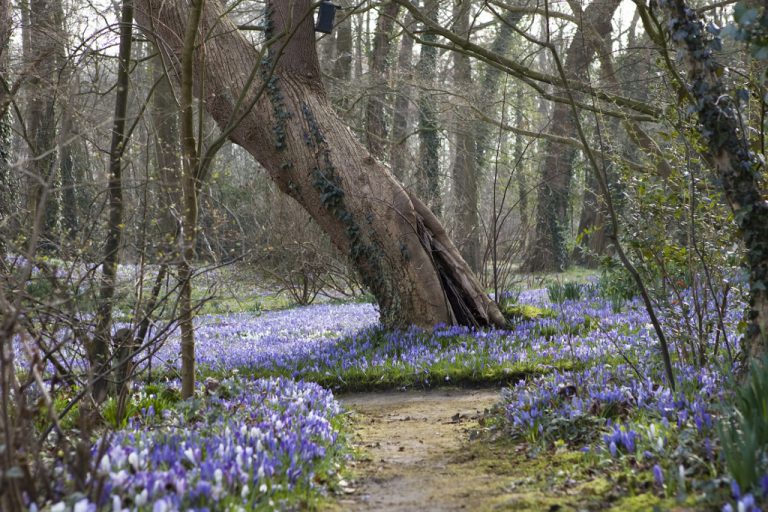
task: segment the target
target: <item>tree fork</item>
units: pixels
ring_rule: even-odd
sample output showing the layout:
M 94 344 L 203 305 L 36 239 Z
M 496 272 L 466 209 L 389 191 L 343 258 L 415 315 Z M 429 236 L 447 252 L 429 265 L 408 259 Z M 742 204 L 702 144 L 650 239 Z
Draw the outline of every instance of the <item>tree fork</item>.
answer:
M 504 319 L 495 304 L 490 300 L 434 216 L 406 192 L 388 170 L 368 153 L 334 112 L 322 86 L 316 51 L 310 0 L 268 3 L 268 40 L 275 40 L 264 59 L 236 29 L 218 1 L 205 1 L 199 29 L 208 35 L 195 51 L 205 53 L 204 66 L 195 70 L 195 88 L 209 113 L 220 126 L 227 126 L 233 118 L 242 118 L 229 137 L 253 155 L 283 192 L 290 194 L 308 211 L 341 252 L 348 255 L 366 280 L 380 305 L 382 322 L 389 327 L 405 327 L 413 324 L 427 328 L 438 323 L 464 323 L 477 326 L 504 325 Z M 186 8 L 181 1 L 137 0 L 137 19 L 170 60 L 179 63 L 186 20 Z M 254 107 L 246 111 L 239 106 L 255 100 Z M 419 233 L 428 235 L 431 244 L 424 245 Z M 245 90 L 245 102 L 236 100 Z M 253 81 L 251 71 L 261 69 Z

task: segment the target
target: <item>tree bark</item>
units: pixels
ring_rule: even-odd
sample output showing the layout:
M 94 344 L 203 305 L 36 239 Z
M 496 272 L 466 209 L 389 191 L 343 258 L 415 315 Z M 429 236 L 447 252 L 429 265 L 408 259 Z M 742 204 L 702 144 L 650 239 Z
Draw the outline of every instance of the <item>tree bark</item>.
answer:
M 669 19 L 667 25 L 671 40 L 685 57 L 687 83 L 681 84 L 682 92 L 693 104 L 699 119 L 701 134 L 707 145 L 726 199 L 732 210 L 746 248 L 750 290 L 750 307 L 747 317 L 747 326 L 742 349 L 756 362 L 768 355 L 768 202 L 766 190 L 762 188 L 759 179 L 765 174 L 765 166 L 750 149 L 748 139 L 742 131 L 742 121 L 734 100 L 727 94 L 720 76 L 721 67 L 713 58 L 718 46 L 712 43 L 712 37 L 694 10 L 682 0 L 673 0 L 663 5 Z
M 454 192 L 456 223 L 455 236 L 463 258 L 475 272 L 481 272 L 480 231 L 478 209 L 478 169 L 475 165 L 476 161 L 476 134 L 472 124 L 474 96 L 471 92 L 472 88 L 472 70 L 469 56 L 463 52 L 454 52 L 454 84 L 465 96 L 466 105 L 458 107 L 454 124 L 456 136 L 456 149 L 452 175 Z M 460 0 L 454 4 L 454 31 L 461 36 L 469 38 L 470 4 L 469 0 Z
M 410 111 L 410 98 L 411 88 L 410 84 L 413 74 L 412 66 L 413 40 L 408 34 L 402 34 L 397 64 L 397 80 L 393 113 L 390 159 L 390 166 L 394 174 L 400 181 L 405 182 L 410 171 L 409 162 L 413 161 L 410 155 L 407 141 L 411 116 Z M 409 30 L 413 24 L 413 16 L 408 12 L 402 25 Z
M 0 0 L 0 260 L 4 261 L 4 257 L 8 249 L 6 243 L 13 203 L 13 189 L 11 185 L 10 164 L 11 126 L 8 114 L 8 108 L 10 104 L 9 76 L 10 66 L 10 45 L 12 34 L 11 0 Z
M 546 142 L 544 151 L 545 155 L 541 167 L 541 183 L 539 187 L 536 211 L 535 230 L 529 249 L 522 266 L 522 270 L 528 272 L 555 271 L 564 269 L 568 264 L 565 234 L 567 229 L 569 216 L 568 212 L 573 162 L 576 152 L 575 148 L 550 141 Z M 585 81 L 589 65 L 602 38 L 611 32 L 611 19 L 621 0 L 595 0 L 585 10 L 566 54 L 565 65 L 568 80 Z M 550 130 L 551 135 L 563 137 L 570 135 L 576 131 L 574 118 L 571 112 L 571 106 L 566 103 L 557 103 L 552 112 Z
M 55 171 L 56 154 L 55 143 L 55 83 L 60 41 L 58 39 L 61 31 L 57 24 L 57 13 L 62 8 L 58 0 L 30 0 L 27 21 L 23 26 L 25 43 L 25 60 L 32 69 L 31 74 L 27 82 L 27 140 L 29 147 L 31 176 L 27 194 L 27 214 L 31 223 L 30 230 L 35 229 L 39 214 L 42 218 L 40 240 L 43 247 L 52 248 L 55 243 L 55 229 L 59 212 L 57 173 Z
M 440 215 L 442 207 L 439 182 L 439 154 L 440 144 L 438 130 L 437 108 L 435 95 L 433 89 L 435 83 L 437 67 L 437 48 L 429 43 L 437 42 L 437 35 L 426 27 L 422 38 L 424 42 L 421 47 L 420 58 L 416 68 L 421 79 L 421 88 L 418 101 L 419 111 L 419 159 L 420 165 L 417 183 L 417 191 L 436 214 Z M 435 0 L 426 0 L 424 8 L 426 16 L 433 22 L 438 22 L 439 1 Z
M 100 401 L 106 398 L 109 371 L 112 319 L 114 296 L 123 230 L 123 197 L 122 178 L 123 156 L 127 141 L 126 126 L 133 19 L 133 0 L 124 0 L 121 11 L 117 82 L 109 160 L 109 179 L 108 184 L 109 214 L 101 277 L 99 301 L 96 317 L 96 326 L 89 353 L 89 359 L 93 374 L 93 397 Z
M 360 145 L 334 112 L 324 92 L 316 54 L 310 0 L 292 2 L 268 2 L 268 38 L 276 37 L 265 59 L 237 32 L 218 1 L 206 1 L 200 25 L 201 33 L 196 58 L 205 55 L 205 65 L 196 68 L 195 91 L 204 90 L 205 107 L 220 126 L 229 126 L 234 115 L 240 117 L 229 137 L 257 158 L 281 190 L 295 198 L 328 234 L 335 246 L 349 257 L 378 301 L 382 322 L 388 326 L 431 326 L 439 322 L 481 325 L 502 325 L 505 321 L 435 219 Z M 159 44 L 171 59 L 179 60 L 186 8 L 181 1 L 137 0 L 137 18 L 147 33 L 162 40 Z M 237 103 L 237 98 L 244 89 L 246 103 Z M 260 71 L 251 83 L 252 70 Z
M 399 9 L 399 4 L 391 1 L 383 6 L 378 17 L 376 31 L 374 36 L 367 101 L 366 110 L 366 136 L 367 148 L 375 157 L 383 159 L 385 152 L 385 146 L 387 139 L 387 130 L 384 113 L 385 99 L 388 89 L 387 83 L 388 81 L 387 72 L 389 68 L 389 61 L 388 57 L 390 52 L 392 31 Z
M 61 127 L 59 137 L 59 145 L 60 160 L 59 165 L 62 187 L 62 225 L 64 238 L 71 242 L 75 240 L 78 229 L 78 204 L 77 183 L 75 178 L 76 146 L 79 142 L 76 138 L 75 116 L 74 111 L 76 107 L 72 103 L 74 94 L 70 94 L 61 107 Z M 75 90 L 74 84 L 67 84 L 71 92 Z
M 200 167 L 200 162 L 194 128 L 194 98 L 193 94 L 194 80 L 194 64 L 200 65 L 200 54 L 196 54 L 195 47 L 204 0 L 193 0 L 185 28 L 181 58 L 180 95 L 180 131 L 183 153 L 182 195 L 183 199 L 182 235 L 182 255 L 179 263 L 180 297 L 181 362 L 182 398 L 189 398 L 194 394 L 195 374 L 195 359 L 194 312 L 192 306 L 192 265 L 194 260 L 198 226 L 198 174 Z

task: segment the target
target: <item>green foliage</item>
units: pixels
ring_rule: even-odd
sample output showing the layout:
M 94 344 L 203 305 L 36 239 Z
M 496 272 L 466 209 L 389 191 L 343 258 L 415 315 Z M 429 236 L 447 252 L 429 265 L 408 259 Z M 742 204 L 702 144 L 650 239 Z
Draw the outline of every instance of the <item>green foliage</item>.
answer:
M 527 304 L 506 304 L 501 307 L 501 312 L 508 321 L 512 322 L 530 320 L 534 320 L 542 318 L 557 318 L 557 312 L 547 308 L 542 308 Z
M 597 287 L 600 296 L 610 301 L 614 312 L 620 311 L 625 303 L 639 295 L 640 291 L 634 278 L 619 264 L 611 259 L 606 259 L 602 268 Z
M 768 11 L 763 6 L 762 10 L 752 2 L 740 1 L 734 8 L 734 23 L 727 26 L 723 31 L 723 35 L 730 37 L 737 41 L 743 42 L 749 45 L 750 55 L 757 60 L 768 60 Z
M 552 303 L 561 304 L 567 300 L 575 301 L 581 298 L 585 289 L 585 285 L 571 281 L 563 283 L 559 282 L 554 282 L 547 285 L 547 290 L 549 299 Z
M 45 277 L 37 277 L 39 278 L 34 278 L 29 281 L 26 286 L 26 293 L 32 298 L 38 300 L 44 300 L 51 297 L 54 289 L 54 286 L 51 280 Z
M 151 384 L 144 386 L 137 394 L 127 397 L 122 417 L 118 417 L 119 409 L 119 398 L 111 397 L 106 401 L 102 409 L 102 416 L 106 424 L 112 428 L 119 429 L 126 427 L 129 418 L 140 414 L 144 416 L 150 411 L 154 411 L 154 414 L 160 414 L 165 410 L 172 409 L 181 399 L 179 391 L 173 387 Z
M 756 488 L 760 477 L 768 473 L 768 361 L 753 364 L 747 380 L 736 390 L 735 407 L 730 417 L 720 423 L 718 430 L 722 446 L 722 453 L 730 473 L 744 491 Z

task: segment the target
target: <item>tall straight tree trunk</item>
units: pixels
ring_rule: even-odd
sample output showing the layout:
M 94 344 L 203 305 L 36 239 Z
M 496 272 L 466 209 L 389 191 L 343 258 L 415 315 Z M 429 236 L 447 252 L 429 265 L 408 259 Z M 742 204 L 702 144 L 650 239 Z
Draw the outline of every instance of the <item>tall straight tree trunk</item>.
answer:
M 412 56 L 413 50 L 413 38 L 406 34 L 402 34 L 397 63 L 397 80 L 393 110 L 393 117 L 390 149 L 390 167 L 397 178 L 405 183 L 410 168 L 408 163 L 412 161 L 409 154 L 407 138 L 409 133 L 410 115 L 410 99 L 411 89 L 410 82 L 413 76 Z M 403 25 L 407 28 L 411 28 L 414 22 L 411 13 L 406 13 Z
M 339 23 L 335 28 L 336 32 L 336 59 L 334 65 L 333 76 L 337 79 L 343 81 L 350 81 L 352 74 L 352 60 L 353 45 L 352 22 L 351 16 L 347 16 L 344 20 Z
M 454 196 L 456 208 L 456 231 L 457 243 L 463 257 L 475 272 L 481 272 L 480 231 L 478 209 L 478 171 L 475 166 L 476 146 L 474 127 L 470 121 L 473 117 L 472 105 L 475 99 L 472 93 L 472 72 L 469 56 L 462 52 L 454 52 L 454 83 L 466 96 L 467 106 L 458 108 L 454 126 L 456 134 L 456 150 L 453 171 Z M 467 0 L 459 0 L 454 3 L 454 14 L 455 24 L 453 30 L 461 36 L 469 38 L 470 7 L 471 3 Z
M 336 115 L 323 90 L 316 53 L 310 1 L 268 2 L 268 36 L 279 38 L 263 59 L 250 43 L 240 35 L 218 1 L 210 0 L 204 5 L 196 54 L 205 53 L 204 65 L 195 69 L 195 91 L 205 91 L 201 99 L 219 126 L 228 126 L 235 114 L 239 119 L 229 137 L 255 156 L 281 190 L 295 198 L 323 228 L 337 248 L 347 254 L 378 301 L 383 324 L 390 326 L 431 326 L 439 322 L 473 325 L 503 325 L 504 320 L 496 306 L 492 303 L 432 213 L 415 197 L 406 192 L 392 175 L 365 150 Z M 179 60 L 186 21 L 186 7 L 181 0 L 137 0 L 137 18 L 148 34 L 161 39 L 168 58 Z M 241 91 L 245 89 L 245 104 L 235 103 Z M 253 83 L 249 79 L 252 70 L 259 70 Z
M 383 159 L 385 152 L 385 146 L 387 138 L 387 130 L 384 111 L 386 95 L 388 91 L 388 82 L 389 56 L 391 45 L 392 31 L 399 9 L 399 5 L 391 0 L 382 7 L 378 17 L 376 32 L 374 36 L 368 92 L 366 108 L 366 140 L 369 151 L 378 158 Z
M 540 176 L 534 234 L 522 267 L 522 271 L 533 272 L 562 270 L 569 264 L 565 236 L 569 222 L 569 205 L 575 148 L 548 140 L 545 144 Z M 568 79 L 583 81 L 587 79 L 588 68 L 602 38 L 611 33 L 611 19 L 621 0 L 594 0 L 583 12 L 572 41 L 566 53 L 564 68 Z M 576 130 L 571 108 L 567 103 L 557 103 L 552 111 L 550 127 L 550 134 L 561 137 L 571 136 Z
M 515 135 L 514 153 L 513 158 L 517 166 L 514 171 L 518 192 L 518 208 L 520 221 L 522 228 L 520 246 L 521 252 L 525 252 L 527 244 L 527 235 L 529 231 L 529 210 L 528 197 L 529 189 L 528 180 L 523 163 L 524 151 L 524 140 L 520 134 Z M 526 122 L 525 118 L 524 97 L 522 89 L 518 89 L 516 96 L 515 113 L 515 126 L 520 127 L 524 127 Z
M 442 208 L 439 183 L 439 156 L 440 142 L 438 132 L 437 105 L 433 88 L 435 83 L 437 67 L 437 48 L 428 44 L 436 42 L 437 38 L 433 31 L 426 30 L 422 37 L 425 43 L 421 47 L 420 58 L 416 69 L 421 80 L 421 89 L 419 95 L 419 153 L 420 171 L 417 182 L 417 191 L 425 200 L 428 206 L 439 216 Z M 424 8 L 426 14 L 429 19 L 436 22 L 438 18 L 439 4 L 438 0 L 426 0 Z
M 157 249 L 161 260 L 177 261 L 177 245 L 175 241 L 182 209 L 180 188 L 181 178 L 180 138 L 179 133 L 178 110 L 172 87 L 160 57 L 155 57 L 153 64 L 153 78 L 157 84 L 152 99 L 151 113 L 154 130 L 154 148 L 156 171 L 158 176 L 156 193 L 160 207 L 156 213 L 159 217 L 160 243 Z
M 27 21 L 23 26 L 25 42 L 25 60 L 31 68 L 31 75 L 27 82 L 27 108 L 26 115 L 28 140 L 30 156 L 30 175 L 27 199 L 28 218 L 35 226 L 39 214 L 42 216 L 40 239 L 43 247 L 52 248 L 55 241 L 55 229 L 59 212 L 57 173 L 55 171 L 56 156 L 55 141 L 55 110 L 57 67 L 57 57 L 60 52 L 58 38 L 61 32 L 57 14 L 61 9 L 60 0 L 31 0 L 29 3 Z
M 500 24 L 497 35 L 491 45 L 491 51 L 498 55 L 507 55 L 510 49 L 515 28 L 523 17 L 523 13 L 510 11 L 504 14 Z M 478 100 L 485 111 L 490 111 L 498 102 L 498 94 L 502 71 L 496 67 L 487 65 L 482 80 L 481 91 Z M 493 140 L 492 125 L 479 118 L 474 124 L 474 131 L 476 135 L 476 168 L 482 172 L 487 162 L 487 151 L 494 147 Z
M 183 205 L 182 230 L 182 253 L 179 265 L 180 296 L 181 359 L 182 398 L 189 398 L 194 394 L 195 374 L 195 361 L 194 314 L 192 306 L 192 264 L 194 260 L 198 225 L 198 173 L 200 162 L 195 135 L 193 101 L 194 75 L 193 66 L 201 62 L 195 58 L 201 56 L 194 51 L 203 7 L 204 0 L 193 0 L 192 7 L 189 11 L 185 30 L 181 57 L 180 96 L 180 132 L 183 150 L 182 183 Z
M 11 0 L 0 0 L 0 81 L 0 132 L 0 260 L 4 261 L 4 257 L 8 249 L 6 241 L 11 221 L 12 207 L 14 203 L 13 190 L 11 183 L 10 165 L 11 127 L 9 116 L 10 96 L 9 92 L 10 80 L 10 45 L 12 34 Z
M 93 381 L 93 397 L 100 401 L 106 398 L 111 350 L 111 334 L 115 287 L 123 230 L 123 194 L 122 179 L 123 157 L 127 141 L 126 127 L 133 18 L 133 0 L 123 0 L 120 23 L 120 38 L 115 103 L 109 159 L 109 179 L 108 184 L 109 214 L 101 277 L 99 301 L 96 317 L 96 326 L 92 343 L 89 352 L 89 358 L 94 376 Z
M 78 185 L 75 178 L 75 158 L 77 142 L 74 111 L 75 106 L 70 103 L 74 100 L 66 99 L 67 103 L 61 105 L 61 127 L 59 137 L 59 151 L 60 157 L 59 168 L 61 176 L 62 192 L 62 225 L 64 238 L 71 242 L 75 239 L 78 229 L 78 198 L 77 189 Z M 75 90 L 74 84 L 67 84 L 71 91 Z M 70 94 L 68 98 L 74 98 L 75 94 Z
M 604 200 L 600 197 L 599 186 L 595 173 L 587 171 L 582 196 L 582 206 L 579 223 L 577 230 L 577 242 L 574 247 L 571 256 L 572 263 L 588 267 L 597 267 L 601 256 L 606 253 L 608 241 L 607 227 L 608 217 Z M 610 32 L 603 34 L 592 32 L 591 37 L 594 41 L 600 66 L 601 81 L 606 84 L 609 91 L 614 94 L 620 94 L 622 90 L 615 73 L 612 57 L 612 37 Z M 610 142 L 606 138 L 618 135 L 620 124 L 618 119 L 610 118 L 603 129 L 599 142 L 601 154 L 606 155 L 611 154 Z M 605 162 L 606 176 L 610 184 L 613 166 L 612 162 Z

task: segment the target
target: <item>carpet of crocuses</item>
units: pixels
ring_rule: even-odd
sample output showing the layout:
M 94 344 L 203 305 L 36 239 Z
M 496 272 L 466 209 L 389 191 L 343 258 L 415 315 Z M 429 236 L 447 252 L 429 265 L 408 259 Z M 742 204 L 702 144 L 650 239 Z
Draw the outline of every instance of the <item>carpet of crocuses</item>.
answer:
M 339 406 L 330 392 L 313 383 L 297 382 L 280 378 L 227 380 L 220 383 L 205 397 L 159 413 L 149 408 L 130 420 L 127 427 L 94 444 L 92 451 L 95 466 L 89 475 L 87 484 L 98 496 L 93 502 L 87 497 L 66 492 L 75 485 L 61 467 L 59 487 L 69 498 L 47 506 L 50 511 L 140 510 L 161 511 L 190 510 L 231 510 L 280 509 L 287 496 L 307 494 L 335 470 L 330 464 L 340 456 L 338 432 L 332 421 L 340 414 Z
M 678 340 L 672 340 L 676 390 L 666 382 L 659 355 L 659 345 L 640 301 L 630 301 L 619 308 L 592 292 L 581 299 L 551 305 L 539 290 L 523 293 L 518 301 L 550 309 L 548 316 L 518 321 L 508 330 L 479 330 L 441 325 L 432 330 L 383 331 L 378 325 L 377 309 L 369 304 L 319 305 L 265 313 L 200 316 L 197 320 L 196 357 L 201 373 L 221 379 L 224 389 L 236 389 L 227 396 L 210 395 L 190 421 L 180 421 L 172 414 L 147 412 L 93 450 L 99 465 L 90 477 L 104 483 L 97 504 L 83 499 L 53 505 L 49 509 L 87 511 L 106 506 L 114 510 L 245 509 L 272 506 L 287 493 L 318 489 L 317 468 L 328 465 L 328 454 L 342 451 L 332 419 L 340 412 L 330 391 L 471 383 L 509 383 L 502 395 L 507 435 L 525 442 L 581 450 L 587 462 L 635 474 L 647 492 L 684 501 L 726 484 L 718 457 L 717 419 L 721 412 L 731 355 L 738 350 L 736 329 L 744 303 L 734 303 L 720 325 L 712 311 L 697 320 L 712 325 L 704 342 L 710 357 L 695 364 L 685 363 Z M 152 356 L 152 367 L 167 379 L 178 369 L 178 340 L 171 339 Z M 756 510 L 761 497 L 732 487 L 733 506 L 741 510 Z M 688 311 L 682 303 L 668 321 L 676 321 Z M 711 349 L 716 342 L 720 346 L 716 355 Z

